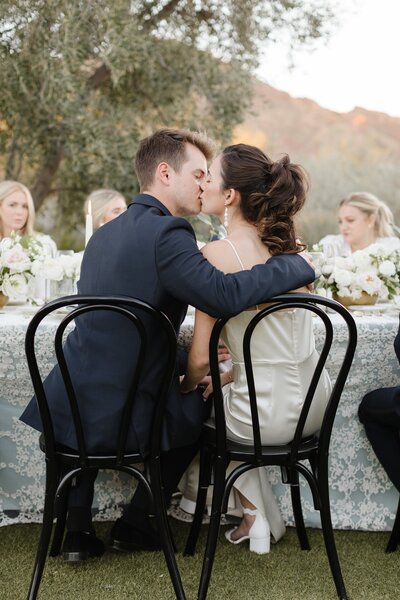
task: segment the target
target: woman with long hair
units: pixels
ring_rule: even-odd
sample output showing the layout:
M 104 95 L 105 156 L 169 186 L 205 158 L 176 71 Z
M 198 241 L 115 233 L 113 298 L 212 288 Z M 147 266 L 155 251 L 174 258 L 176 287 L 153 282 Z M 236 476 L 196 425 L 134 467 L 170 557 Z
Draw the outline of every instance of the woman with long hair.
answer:
M 93 221 L 93 229 L 95 230 L 106 223 L 117 217 L 126 210 L 127 206 L 124 196 L 118 191 L 110 189 L 98 189 L 90 193 L 85 202 L 85 214 L 87 214 L 89 202 L 91 203 L 91 209 Z
M 392 211 L 384 202 L 369 192 L 353 192 L 340 201 L 339 207 L 338 218 L 340 234 L 336 235 L 328 235 L 321 239 L 319 243 L 327 255 L 347 256 L 358 250 L 362 250 L 376 243 L 394 250 L 400 248 L 400 238 L 394 235 L 400 231 L 394 223 Z

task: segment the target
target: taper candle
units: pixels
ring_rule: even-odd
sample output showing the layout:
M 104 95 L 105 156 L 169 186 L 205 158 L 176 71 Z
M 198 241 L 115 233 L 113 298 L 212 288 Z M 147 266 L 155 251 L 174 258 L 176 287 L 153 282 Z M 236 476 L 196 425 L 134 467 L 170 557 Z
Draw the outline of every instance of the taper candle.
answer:
M 91 200 L 89 200 L 87 210 L 85 225 L 85 248 L 93 232 L 93 220 L 92 213 Z

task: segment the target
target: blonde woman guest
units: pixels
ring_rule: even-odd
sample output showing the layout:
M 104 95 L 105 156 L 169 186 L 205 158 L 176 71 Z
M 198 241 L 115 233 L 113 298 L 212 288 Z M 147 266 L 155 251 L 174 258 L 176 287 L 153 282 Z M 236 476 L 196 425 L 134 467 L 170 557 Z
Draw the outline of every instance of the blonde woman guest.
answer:
M 126 201 L 123 195 L 117 191 L 109 189 L 99 189 L 92 192 L 87 198 L 85 204 L 85 213 L 87 213 L 89 201 L 91 202 L 91 206 L 93 221 L 93 229 L 95 230 L 106 223 L 114 219 L 127 209 Z
M 322 238 L 319 243 L 323 248 L 325 254 L 330 255 L 347 256 L 356 251 L 364 249 L 373 244 L 377 243 L 394 250 L 400 248 L 400 238 L 394 234 L 400 231 L 394 224 L 393 214 L 387 205 L 373 194 L 366 192 L 355 192 L 350 194 L 340 202 L 338 216 L 340 235 L 328 235 Z
M 0 182 L 0 239 L 10 236 L 13 231 L 21 235 L 33 235 L 42 243 L 47 253 L 52 256 L 55 256 L 57 249 L 55 242 L 50 236 L 34 231 L 35 209 L 31 193 L 25 185 L 16 181 L 8 180 Z
M 40 241 L 43 246 L 44 252 L 50 256 L 55 257 L 57 253 L 57 245 L 50 236 L 34 231 L 35 209 L 31 193 L 27 187 L 19 182 L 11 180 L 0 181 L 0 239 L 8 237 L 14 232 L 23 235 L 31 235 Z M 46 296 L 46 286 L 44 277 L 36 276 L 35 282 L 34 297 L 37 299 L 45 300 Z

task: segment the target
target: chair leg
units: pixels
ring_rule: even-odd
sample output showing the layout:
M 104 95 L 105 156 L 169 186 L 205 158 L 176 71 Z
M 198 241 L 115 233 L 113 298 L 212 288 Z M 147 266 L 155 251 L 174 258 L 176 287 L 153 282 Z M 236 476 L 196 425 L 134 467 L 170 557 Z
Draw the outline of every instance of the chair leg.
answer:
M 198 593 L 198 600 L 205 600 L 207 595 L 213 565 L 215 556 L 221 517 L 221 510 L 225 486 L 226 462 L 217 457 L 214 466 L 214 485 L 211 514 L 209 527 L 204 558 Z
M 53 525 L 54 501 L 57 484 L 56 483 L 58 477 L 54 474 L 49 475 L 47 472 L 46 477 L 46 484 L 44 508 L 42 526 L 37 551 L 35 562 L 28 594 L 28 600 L 35 600 L 39 589 L 48 551 Z
M 207 494 L 208 488 L 210 484 L 212 465 L 211 454 L 205 449 L 203 449 L 200 456 L 199 481 L 196 503 L 196 508 L 184 551 L 184 556 L 192 556 L 194 555 L 203 519 L 204 511 L 206 506 Z
M 391 534 L 386 547 L 385 552 L 390 553 L 396 551 L 397 547 L 399 543 L 400 533 L 400 499 L 399 502 L 395 519 Z
M 57 518 L 50 550 L 50 556 L 54 557 L 60 555 L 61 546 L 64 534 L 66 522 L 68 506 L 68 489 L 64 490 L 62 499 L 59 503 L 57 514 Z
M 161 475 L 159 457 L 150 461 L 150 469 L 151 485 L 154 497 L 154 509 L 159 535 L 160 533 L 162 547 L 169 572 L 177 600 L 186 600 L 186 598 L 175 557 L 175 552 L 167 515 L 167 509 L 164 496 Z
M 327 466 L 327 461 L 319 468 L 318 486 L 320 493 L 321 503 L 320 514 L 323 533 L 326 550 L 332 574 L 336 588 L 338 597 L 342 600 L 348 600 L 344 582 L 342 575 L 334 537 L 331 518 L 329 492 Z
M 301 501 L 298 472 L 296 476 L 297 481 L 295 483 L 291 483 L 290 487 L 293 512 L 297 534 L 300 546 L 302 550 L 310 550 L 310 546 L 305 526 L 301 502 Z

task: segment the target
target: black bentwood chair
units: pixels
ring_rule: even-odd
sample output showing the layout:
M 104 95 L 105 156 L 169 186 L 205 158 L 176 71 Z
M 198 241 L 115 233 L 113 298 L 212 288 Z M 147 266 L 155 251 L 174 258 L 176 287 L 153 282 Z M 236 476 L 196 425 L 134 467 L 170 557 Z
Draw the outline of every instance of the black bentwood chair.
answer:
M 50 556 L 59 555 L 66 521 L 66 501 L 71 482 L 78 474 L 91 469 L 114 469 L 130 474 L 145 485 L 154 509 L 163 550 L 177 599 L 186 600 L 176 562 L 168 524 L 160 470 L 160 447 L 162 423 L 167 394 L 174 374 L 176 358 L 176 334 L 170 321 L 164 314 L 146 303 L 129 297 L 101 297 L 76 295 L 62 298 L 51 302 L 38 310 L 28 326 L 25 345 L 29 369 L 43 424 L 43 433 L 40 446 L 45 453 L 46 467 L 45 501 L 42 528 L 28 598 L 36 599 L 45 563 L 53 527 L 53 516 L 57 517 Z M 126 355 L 126 361 L 132 360 L 132 375 L 131 384 L 116 429 L 119 433 L 114 452 L 90 454 L 86 449 L 85 434 L 80 414 L 79 404 L 63 350 L 63 337 L 66 329 L 71 322 L 95 311 L 107 311 L 112 319 L 126 318 L 126 328 L 132 328 L 132 339 L 139 348 L 135 361 Z M 55 335 L 55 351 L 68 396 L 72 421 L 75 429 L 78 450 L 67 449 L 58 445 L 55 439 L 52 421 L 35 352 L 35 337 L 39 325 L 46 316 L 66 307 L 71 309 L 58 326 Z M 137 451 L 131 451 L 127 445 L 128 433 L 137 390 L 140 385 L 143 366 L 154 330 L 159 337 L 163 336 L 165 343 L 163 350 L 164 363 L 161 372 L 159 390 L 152 425 L 150 454 L 146 459 Z M 146 461 L 148 476 L 139 466 Z
M 331 520 L 328 481 L 328 457 L 331 432 L 338 404 L 353 358 L 357 341 L 357 330 L 351 314 L 341 305 L 334 301 L 311 294 L 293 293 L 275 297 L 266 301 L 267 306 L 254 316 L 246 329 L 243 339 L 244 359 L 252 417 L 253 445 L 242 445 L 227 439 L 222 394 L 218 364 L 218 343 L 222 330 L 228 319 L 217 319 L 210 340 L 210 365 L 214 394 L 215 425 L 204 425 L 201 453 L 199 483 L 196 511 L 185 549 L 185 554 L 194 555 L 206 500 L 207 489 L 213 472 L 213 495 L 210 522 L 198 595 L 198 599 L 205 600 L 207 593 L 215 554 L 221 514 L 226 512 L 229 494 L 236 479 L 246 471 L 262 466 L 278 465 L 281 469 L 282 481 L 290 485 L 294 516 L 300 547 L 304 550 L 310 549 L 302 512 L 299 483 L 299 474 L 303 475 L 311 488 L 315 509 L 320 511 L 324 539 L 329 562 L 339 598 L 347 599 L 334 539 Z M 319 317 L 323 323 L 325 332 L 322 350 L 306 395 L 293 440 L 286 445 L 266 446 L 261 444 L 257 404 L 257 394 L 255 388 L 252 363 L 251 343 L 253 332 L 260 321 L 279 311 L 301 309 L 310 311 Z M 330 351 L 333 339 L 333 325 L 324 307 L 341 316 L 347 326 L 347 346 L 339 372 L 327 405 L 320 431 L 313 436 L 303 437 L 303 431 L 316 388 Z M 238 461 L 242 463 L 226 477 L 226 470 L 230 461 Z

